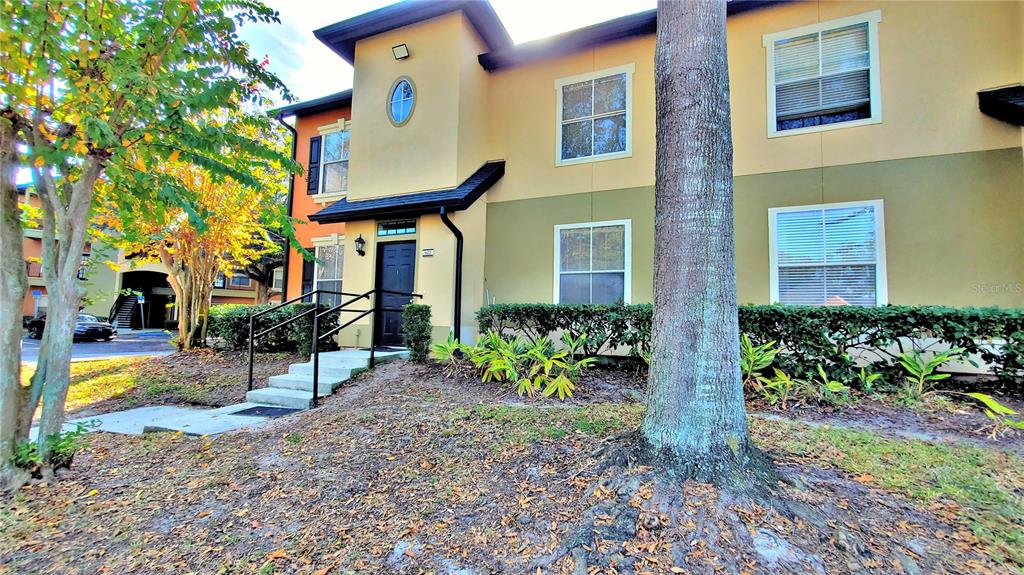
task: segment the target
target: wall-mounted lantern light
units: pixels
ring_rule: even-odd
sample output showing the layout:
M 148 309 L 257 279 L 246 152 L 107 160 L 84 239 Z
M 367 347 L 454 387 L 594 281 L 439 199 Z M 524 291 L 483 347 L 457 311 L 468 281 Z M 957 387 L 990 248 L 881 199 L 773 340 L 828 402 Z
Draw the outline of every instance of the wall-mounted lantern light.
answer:
M 393 56 L 397 60 L 402 60 L 408 58 L 410 55 L 410 53 L 407 45 L 403 43 L 392 47 Z
M 359 256 L 365 256 L 365 250 L 366 242 L 360 234 L 354 241 L 356 251 Z

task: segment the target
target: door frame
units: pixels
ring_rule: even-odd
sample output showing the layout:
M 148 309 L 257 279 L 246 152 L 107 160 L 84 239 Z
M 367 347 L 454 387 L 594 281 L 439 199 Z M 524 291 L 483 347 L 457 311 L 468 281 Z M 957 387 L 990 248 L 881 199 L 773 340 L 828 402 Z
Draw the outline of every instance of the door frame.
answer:
M 415 286 L 417 270 L 416 260 L 417 253 L 415 249 L 416 239 L 410 240 L 382 241 L 375 242 L 375 254 L 374 289 L 382 289 L 381 285 L 383 269 L 383 248 L 390 245 L 411 244 L 414 246 L 412 262 L 413 266 L 413 291 L 415 291 Z M 376 347 L 381 345 L 380 341 L 383 335 L 383 328 L 384 324 L 381 320 L 381 294 L 375 294 L 371 346 Z

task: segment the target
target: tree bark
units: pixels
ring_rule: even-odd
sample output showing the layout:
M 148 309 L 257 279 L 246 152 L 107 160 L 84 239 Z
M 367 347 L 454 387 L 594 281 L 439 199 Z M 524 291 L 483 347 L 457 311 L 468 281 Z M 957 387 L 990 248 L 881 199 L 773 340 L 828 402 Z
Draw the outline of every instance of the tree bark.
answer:
M 23 333 L 22 322 L 22 304 L 27 291 L 27 281 L 23 248 L 23 236 L 16 181 L 17 161 L 17 129 L 12 120 L 5 116 L 0 116 L 0 271 L 0 368 L 0 490 L 10 487 L 16 475 L 11 459 L 15 447 L 23 436 L 19 431 L 19 415 L 24 396 L 20 380 L 21 341 Z
M 256 289 L 255 304 L 265 304 L 269 302 L 270 292 L 270 285 L 258 280 L 254 280 Z
M 46 462 L 50 454 L 50 438 L 61 431 L 64 420 L 64 410 L 70 382 L 70 363 L 75 324 L 81 301 L 85 294 L 84 284 L 77 277 L 88 232 L 89 218 L 95 184 L 102 171 L 102 164 L 99 159 L 90 157 L 83 167 L 78 181 L 69 185 L 65 205 L 58 196 L 51 175 L 42 174 L 36 181 L 43 197 L 44 226 L 59 233 L 44 233 L 44 261 L 43 270 L 48 296 L 48 312 L 45 330 L 49 332 L 46 374 L 42 392 L 42 405 L 37 442 L 41 458 Z M 57 254 L 47 263 L 46 254 Z
M 647 409 L 641 430 L 646 446 L 665 467 L 689 477 L 722 485 L 738 486 L 761 456 L 749 440 L 739 364 L 739 356 L 733 218 L 732 161 L 729 89 L 726 49 L 726 2 L 722 0 L 692 0 L 685 2 L 663 0 L 659 2 L 655 63 L 657 126 L 656 130 L 655 254 L 652 359 L 647 392 Z

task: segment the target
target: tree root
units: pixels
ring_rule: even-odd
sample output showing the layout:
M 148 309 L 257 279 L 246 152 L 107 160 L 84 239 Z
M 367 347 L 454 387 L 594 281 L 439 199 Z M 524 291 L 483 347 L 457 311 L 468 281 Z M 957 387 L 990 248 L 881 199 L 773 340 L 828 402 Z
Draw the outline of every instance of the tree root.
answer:
M 828 572 L 859 573 L 898 561 L 908 573 L 918 568 L 913 550 L 891 542 L 880 548 L 872 530 L 863 528 L 842 502 L 836 502 L 835 486 L 791 468 L 784 471 L 776 468 L 761 451 L 750 452 L 755 470 L 727 476 L 719 485 L 700 480 L 694 465 L 661 466 L 667 461 L 643 447 L 634 435 L 620 436 L 595 453 L 600 458 L 584 467 L 595 476 L 582 498 L 594 504 L 584 512 L 579 525 L 558 548 L 532 562 L 528 571 L 584 573 L 611 570 L 618 573 L 669 572 L 673 567 L 695 575 L 762 573 L 823 574 Z M 847 513 L 845 521 L 835 515 Z

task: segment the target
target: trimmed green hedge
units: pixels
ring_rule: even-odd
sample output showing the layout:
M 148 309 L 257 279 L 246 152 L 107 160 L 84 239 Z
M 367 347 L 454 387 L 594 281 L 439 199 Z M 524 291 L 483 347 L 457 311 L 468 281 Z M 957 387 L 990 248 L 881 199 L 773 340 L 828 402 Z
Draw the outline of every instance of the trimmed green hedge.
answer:
M 748 305 L 739 307 L 740 330 L 758 343 L 774 340 L 782 350 L 777 361 L 780 367 L 792 375 L 802 377 L 811 376 L 819 363 L 836 377 L 852 377 L 854 362 L 849 355 L 868 359 L 877 371 L 893 371 L 897 368 L 896 355 L 901 344 L 905 351 L 911 340 L 933 339 L 978 355 L 1001 376 L 1024 376 L 1024 310 L 995 308 L 956 308 L 933 306 L 891 306 L 870 308 L 849 306 L 820 307 L 771 305 L 765 306 Z M 522 334 L 534 341 L 561 329 L 575 336 L 586 332 L 592 340 L 585 353 L 597 354 L 622 346 L 636 356 L 649 349 L 652 321 L 652 305 L 620 305 L 495 304 L 481 308 L 477 314 L 480 330 Z M 988 344 L 993 340 L 1003 342 L 998 348 Z
M 223 304 L 210 307 L 207 336 L 221 338 L 227 347 L 234 350 L 248 349 L 249 316 L 278 304 L 247 305 L 243 304 Z M 256 340 L 255 350 L 262 352 L 295 351 L 301 355 L 308 355 L 312 350 L 312 313 L 295 322 L 272 332 Z M 271 327 L 314 307 L 313 303 L 294 303 L 257 318 L 254 328 L 255 333 Z M 331 315 L 320 318 L 319 327 L 321 333 L 327 332 L 338 325 L 338 314 Z M 332 337 L 320 341 L 319 351 L 329 351 L 338 349 Z M 320 304 L 321 312 L 330 308 L 326 304 Z
M 426 362 L 429 353 L 431 341 L 431 309 L 429 305 L 417 304 L 405 304 L 402 309 L 403 320 L 402 329 L 405 336 L 405 342 L 410 352 L 410 359 L 415 362 Z

